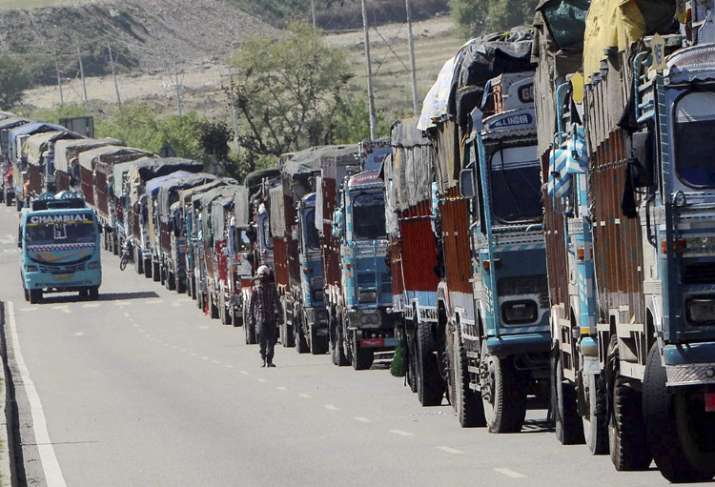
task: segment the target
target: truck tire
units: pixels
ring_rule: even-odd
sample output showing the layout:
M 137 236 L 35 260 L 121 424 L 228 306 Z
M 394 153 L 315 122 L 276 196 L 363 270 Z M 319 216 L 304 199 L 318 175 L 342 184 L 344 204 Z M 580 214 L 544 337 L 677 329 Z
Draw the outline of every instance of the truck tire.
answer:
M 15 200 L 16 205 L 16 209 L 19 213 L 21 211 L 24 205 L 23 206 L 23 202 L 20 198 L 16 197 Z
M 520 432 L 525 418 L 527 393 L 525 381 L 516 369 L 512 357 L 500 358 L 489 354 L 486 348 L 486 341 L 483 341 L 481 360 L 487 374 L 483 374 L 481 387 L 482 393 L 482 399 L 487 427 L 491 433 L 513 433 Z M 483 393 L 487 388 L 487 395 Z
M 432 335 L 432 331 L 430 325 L 425 323 L 416 323 L 417 337 L 417 352 L 416 356 L 417 372 L 417 388 L 418 400 L 422 406 L 440 406 L 444 395 L 444 384 L 441 377 L 435 353 L 436 349 L 435 341 Z
M 374 359 L 374 354 L 373 350 L 369 349 L 359 348 L 356 337 L 355 339 L 353 339 L 351 359 L 351 364 L 354 370 L 358 371 L 363 370 L 368 370 L 372 366 Z
M 185 283 L 186 288 L 185 293 L 186 291 L 187 296 L 195 300 L 196 298 L 193 292 L 194 288 L 191 276 L 187 275 L 186 278 L 186 285 Z
M 256 344 L 256 337 L 255 328 L 251 320 L 248 317 L 248 313 L 245 307 L 243 310 L 243 317 L 245 333 L 245 340 L 247 345 Z
M 12 205 L 12 198 L 9 193 L 10 192 L 4 191 L 4 200 L 5 204 L 7 207 L 11 207 Z
M 674 483 L 702 481 L 712 479 L 715 474 L 715 453 L 710 445 L 709 452 L 702 446 L 708 439 L 711 446 L 713 441 L 709 437 L 713 430 L 713 419 L 709 417 L 712 413 L 705 413 L 703 401 L 694 401 L 695 404 L 689 404 L 687 392 L 670 392 L 666 387 L 666 373 L 660 359 L 657 344 L 653 344 L 648 355 L 643 386 L 643 409 L 648 447 L 652 453 L 656 464 L 665 478 Z
M 187 288 L 186 279 L 185 277 L 183 278 L 176 276 L 175 275 L 175 280 L 176 290 L 178 294 L 183 294 L 187 292 Z
M 31 289 L 29 292 L 29 300 L 31 304 L 37 304 L 41 302 L 43 298 L 43 293 L 42 289 Z
M 291 326 L 288 322 L 288 313 L 286 303 L 283 299 L 282 306 L 284 311 L 283 316 L 282 322 L 279 327 L 281 344 L 282 344 L 284 348 L 291 348 L 295 347 L 295 339 L 294 332 Z
M 143 258 L 142 256 L 144 274 L 145 278 L 151 279 L 152 277 L 152 272 L 153 268 L 152 264 L 151 259 Z
M 166 289 L 172 291 L 176 289 L 176 279 L 175 274 L 167 270 L 166 275 L 166 281 L 165 283 Z
M 417 360 L 417 351 L 416 330 L 412 333 L 406 333 L 407 351 L 407 365 L 408 363 L 406 378 L 407 383 L 412 393 L 417 393 L 418 389 L 418 384 L 417 371 L 418 367 Z
M 304 354 L 310 352 L 310 348 L 304 335 L 302 326 L 298 326 L 297 319 L 293 327 L 294 333 L 294 340 L 296 351 L 300 354 Z
M 458 330 L 456 327 L 450 338 L 451 345 L 448 349 L 449 373 L 451 395 L 450 400 L 457 416 L 459 424 L 464 428 L 479 427 L 487 426 L 482 400 L 479 394 L 470 388 L 470 380 L 468 371 L 466 351 L 462 345 Z
M 551 410 L 554 418 L 556 438 L 562 445 L 572 445 L 585 443 L 583 424 L 577 410 L 577 400 L 576 391 L 573 383 L 564 380 L 558 343 L 556 349 L 551 358 L 551 379 L 550 383 L 551 393 Z
M 597 455 L 607 454 L 609 450 L 608 427 L 605 383 L 601 375 L 588 374 L 582 381 L 588 381 L 588 395 L 584 394 L 584 398 L 587 402 L 588 417 L 582 416 L 583 427 L 585 442 L 592 454 Z
M 117 234 L 115 232 L 111 232 L 110 234 L 111 244 L 111 249 L 112 253 L 116 256 L 119 255 L 120 250 L 119 241 Z
M 308 326 L 310 333 L 310 353 L 313 355 L 321 355 L 327 352 L 329 347 L 328 343 L 328 339 L 326 335 L 318 335 L 318 326 Z
M 144 274 L 144 261 L 141 254 L 141 251 L 135 246 L 133 253 L 134 266 L 135 270 L 138 275 Z
M 211 319 L 218 319 L 219 317 L 219 308 L 217 305 L 211 292 L 208 292 L 208 302 L 210 314 Z
M 161 278 L 161 269 L 159 263 L 152 260 L 151 267 L 152 271 L 151 272 L 151 276 L 153 280 L 153 282 L 160 282 Z
M 232 325 L 231 315 L 229 311 L 226 306 L 225 299 L 221 293 L 219 297 L 219 312 L 222 325 L 228 326 Z
M 94 301 L 98 300 L 99 296 L 99 291 L 98 287 L 92 287 L 88 289 L 88 299 L 92 301 Z
M 625 378 L 619 376 L 618 368 L 619 356 L 616 336 L 612 336 L 609 346 L 608 365 L 615 378 L 611 387 L 611 403 L 608 427 L 610 457 L 617 471 L 639 471 L 648 469 L 651 462 L 652 456 L 648 448 L 643 417 L 641 393 L 633 388 Z
M 345 355 L 341 330 L 342 326 L 337 317 L 331 317 L 330 338 L 331 355 L 333 364 L 337 366 L 345 366 L 349 364 Z

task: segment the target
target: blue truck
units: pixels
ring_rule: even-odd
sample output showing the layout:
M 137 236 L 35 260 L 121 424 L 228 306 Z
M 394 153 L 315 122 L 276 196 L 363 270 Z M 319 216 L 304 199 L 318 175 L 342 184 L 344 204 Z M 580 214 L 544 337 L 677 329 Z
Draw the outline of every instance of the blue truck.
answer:
M 387 250 L 388 244 L 386 228 L 384 184 L 378 171 L 364 171 L 346 178 L 339 198 L 339 205 L 333 216 L 333 237 L 339 239 L 340 282 L 327 286 L 331 323 L 330 330 L 334 359 L 339 366 L 350 362 L 356 371 L 370 368 L 374 359 L 374 352 L 394 349 L 397 344 L 395 336 L 395 324 L 398 316 L 391 313 L 392 299 L 392 287 L 391 274 L 387 262 Z
M 20 259 L 22 282 L 26 300 L 34 304 L 42 301 L 44 293 L 59 292 L 79 292 L 80 296 L 94 300 L 98 298 L 102 277 L 100 243 L 100 231 L 94 211 L 86 206 L 81 198 L 70 193 L 56 195 L 46 194 L 32 202 L 31 206 L 21 211 L 18 235 L 18 245 L 21 250 Z

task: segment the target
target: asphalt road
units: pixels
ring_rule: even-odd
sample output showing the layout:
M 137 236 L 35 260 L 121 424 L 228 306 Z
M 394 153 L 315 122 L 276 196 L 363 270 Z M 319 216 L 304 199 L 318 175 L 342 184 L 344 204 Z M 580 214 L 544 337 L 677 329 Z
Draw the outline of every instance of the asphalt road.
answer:
M 12 370 L 16 385 L 24 462 L 28 485 L 73 486 L 436 486 L 495 486 L 653 486 L 668 485 L 658 472 L 615 473 L 608 456 L 592 457 L 584 446 L 562 447 L 541 421 L 546 412 L 534 412 L 521 434 L 493 435 L 482 429 L 460 429 L 450 406 L 421 408 L 413 394 L 383 368 L 362 372 L 332 366 L 328 356 L 299 355 L 293 350 L 277 348 L 277 369 L 260 369 L 257 347 L 244 345 L 242 328 L 225 327 L 201 314 L 193 302 L 135 274 L 131 267 L 122 274 L 115 256 L 104 255 L 104 281 L 99 302 L 80 302 L 73 296 L 55 296 L 37 306 L 24 302 L 18 275 L 18 257 L 15 241 L 17 220 L 16 211 L 2 207 L 0 217 L 0 298 L 7 303 L 8 321 L 6 328 Z

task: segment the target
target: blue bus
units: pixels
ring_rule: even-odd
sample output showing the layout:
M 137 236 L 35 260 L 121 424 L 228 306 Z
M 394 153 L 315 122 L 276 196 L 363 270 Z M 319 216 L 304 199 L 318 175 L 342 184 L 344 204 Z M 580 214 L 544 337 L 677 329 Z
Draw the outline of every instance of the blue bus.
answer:
M 26 300 L 34 304 L 42 300 L 44 293 L 59 292 L 79 292 L 80 297 L 97 300 L 102 278 L 98 223 L 93 210 L 87 207 L 82 199 L 71 194 L 61 194 L 56 197 L 52 195 L 44 195 L 21 212 L 18 236 L 18 245 L 21 250 L 20 258 L 22 282 Z

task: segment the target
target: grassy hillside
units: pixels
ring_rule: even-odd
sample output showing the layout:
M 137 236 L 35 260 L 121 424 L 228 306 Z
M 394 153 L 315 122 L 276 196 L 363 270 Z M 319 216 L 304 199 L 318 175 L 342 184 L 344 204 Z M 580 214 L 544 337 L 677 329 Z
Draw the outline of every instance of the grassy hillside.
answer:
M 61 5 L 74 5 L 82 3 L 90 3 L 91 0 L 84 1 L 76 0 L 0 0 L 0 9 L 34 8 Z

